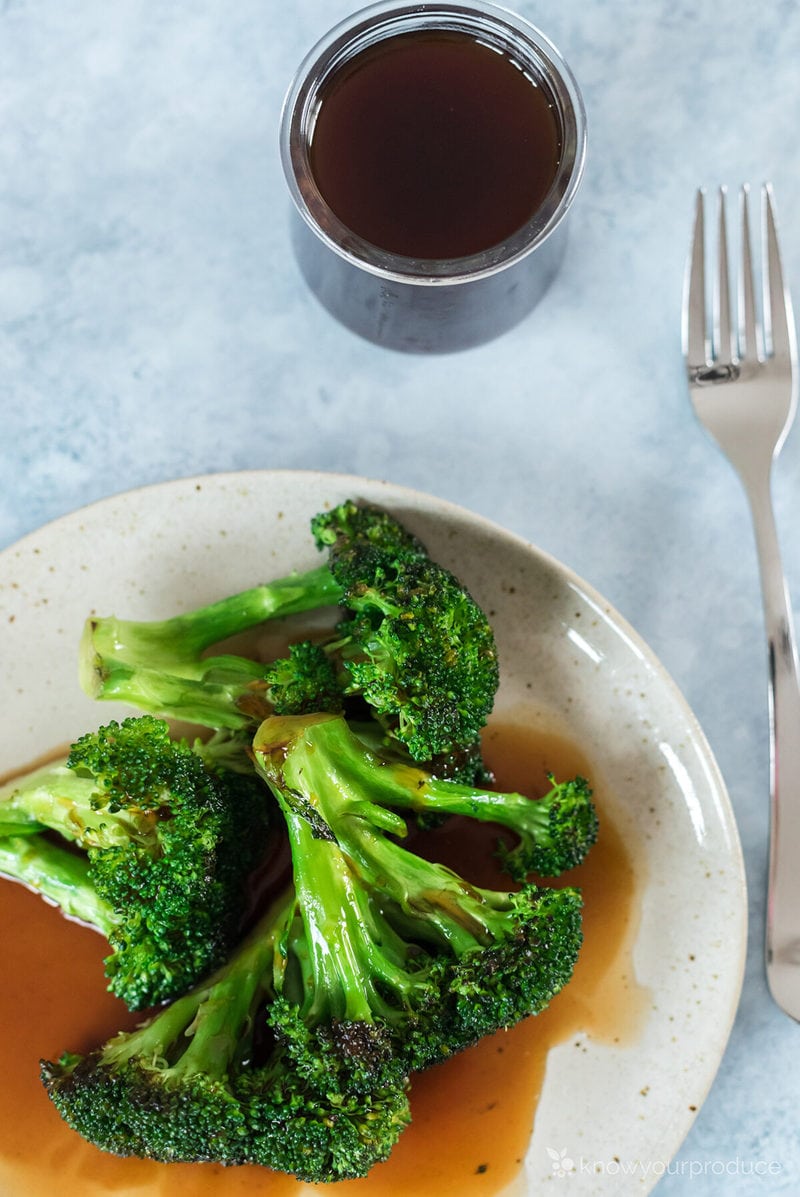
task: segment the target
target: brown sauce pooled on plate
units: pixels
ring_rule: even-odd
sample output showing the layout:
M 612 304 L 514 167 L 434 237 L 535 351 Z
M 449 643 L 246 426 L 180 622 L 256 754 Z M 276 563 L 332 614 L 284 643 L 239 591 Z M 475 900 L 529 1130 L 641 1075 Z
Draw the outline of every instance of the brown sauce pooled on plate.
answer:
M 108 949 L 97 933 L 69 922 L 21 886 L 0 880 L 0 938 L 4 951 L 4 980 L 0 993 L 3 1075 L 0 1085 L 0 1192 L 6 1197 L 155 1197 L 281 1197 L 319 1191 L 349 1197 L 495 1197 L 514 1181 L 527 1149 L 549 1048 L 579 1032 L 605 1042 L 631 1041 L 645 1012 L 646 994 L 634 981 L 630 955 L 637 924 L 639 885 L 627 850 L 607 813 L 603 792 L 596 790 L 601 826 L 600 838 L 586 863 L 563 880 L 581 887 L 584 897 L 584 945 L 572 982 L 543 1013 L 412 1079 L 412 1126 L 405 1132 L 388 1162 L 377 1166 L 367 1179 L 313 1187 L 257 1167 L 223 1168 L 214 1165 L 164 1164 L 109 1156 L 86 1143 L 63 1123 L 38 1080 L 38 1059 L 58 1057 L 63 1050 L 85 1051 L 140 1020 L 106 992 L 102 960 Z M 497 725 L 487 732 L 485 756 L 496 772 L 498 789 L 544 793 L 548 769 L 560 780 L 579 773 L 592 778 L 591 766 L 569 742 L 522 727 Z M 481 885 L 506 886 L 477 824 L 455 819 L 447 827 L 426 835 L 428 849 Z

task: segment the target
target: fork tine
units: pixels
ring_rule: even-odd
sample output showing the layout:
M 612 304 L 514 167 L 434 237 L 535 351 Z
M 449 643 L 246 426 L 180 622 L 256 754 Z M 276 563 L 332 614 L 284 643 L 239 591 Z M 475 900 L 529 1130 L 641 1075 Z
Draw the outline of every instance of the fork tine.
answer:
M 740 321 L 741 328 L 740 345 L 740 358 L 759 359 L 759 349 L 756 319 L 755 298 L 750 232 L 749 209 L 749 189 L 746 185 L 741 188 L 741 268 L 739 283 Z
M 730 365 L 733 359 L 727 234 L 726 227 L 726 190 L 721 186 L 718 193 L 718 267 L 715 280 L 714 301 L 714 338 L 713 345 L 714 359 L 721 365 Z
M 684 314 L 683 345 L 688 367 L 698 369 L 708 365 L 708 348 L 706 332 L 705 307 L 704 234 L 704 192 L 699 188 L 696 196 L 695 215 L 691 253 L 687 272 L 683 310 Z
M 784 285 L 777 235 L 771 186 L 767 184 L 762 187 L 762 199 L 765 227 L 765 251 L 766 263 L 764 284 L 765 292 L 765 341 L 769 342 L 773 356 L 793 359 L 794 350 L 794 332 L 790 298 Z

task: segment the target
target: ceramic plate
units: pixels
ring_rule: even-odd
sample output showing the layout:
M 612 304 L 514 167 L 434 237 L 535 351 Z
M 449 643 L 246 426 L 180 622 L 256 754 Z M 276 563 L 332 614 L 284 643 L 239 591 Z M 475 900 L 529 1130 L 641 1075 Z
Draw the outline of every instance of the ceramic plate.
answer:
M 643 1002 L 635 1031 L 606 1040 L 579 1032 L 550 1051 L 525 1168 L 513 1191 L 533 1195 L 549 1177 L 548 1192 L 578 1194 L 648 1192 L 682 1141 L 711 1083 L 726 1044 L 740 989 L 745 943 L 746 902 L 740 847 L 728 798 L 705 738 L 685 701 L 649 649 L 603 598 L 554 559 L 486 521 L 437 499 L 384 483 L 337 475 L 297 472 L 248 472 L 172 482 L 117 496 L 55 521 L 0 555 L 0 665 L 7 715 L 0 723 L 0 772 L 14 768 L 99 723 L 98 707 L 78 691 L 75 643 L 89 611 L 135 618 L 162 617 L 317 561 L 307 522 L 318 509 L 353 495 L 388 507 L 421 537 L 433 555 L 454 570 L 493 617 L 503 678 L 496 709 L 499 719 L 524 710 L 579 744 L 607 800 L 616 830 L 630 844 L 639 881 L 628 962 Z

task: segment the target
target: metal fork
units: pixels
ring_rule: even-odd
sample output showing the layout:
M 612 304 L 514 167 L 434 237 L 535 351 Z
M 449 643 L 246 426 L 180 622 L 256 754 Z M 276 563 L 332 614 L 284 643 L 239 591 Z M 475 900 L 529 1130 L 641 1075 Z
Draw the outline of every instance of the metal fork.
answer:
M 774 1000 L 790 1016 L 800 1021 L 800 687 L 791 609 L 781 563 L 771 497 L 771 468 L 794 418 L 797 401 L 797 367 L 795 335 L 790 298 L 783 281 L 771 188 L 762 187 L 763 265 L 762 321 L 758 322 L 750 241 L 747 187 L 741 191 L 741 254 L 739 276 L 738 328 L 734 328 L 731 312 L 724 189 L 720 189 L 718 207 L 718 247 L 711 318 L 707 315 L 704 262 L 704 194 L 698 191 L 693 241 L 683 303 L 683 342 L 691 397 L 697 417 L 716 440 L 740 476 L 749 501 L 757 547 L 768 644 L 770 755 L 770 838 L 765 952 L 768 984 Z

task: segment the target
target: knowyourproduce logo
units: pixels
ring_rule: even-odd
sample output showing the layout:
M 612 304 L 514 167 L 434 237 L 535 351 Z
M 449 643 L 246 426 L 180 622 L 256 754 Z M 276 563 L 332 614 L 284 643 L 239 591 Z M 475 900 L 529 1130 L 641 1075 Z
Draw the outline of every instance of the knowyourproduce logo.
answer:
M 575 1166 L 574 1162 L 567 1154 L 566 1149 L 558 1150 L 548 1147 L 547 1152 L 552 1162 L 552 1167 L 554 1175 L 558 1177 L 563 1177 L 568 1175 L 575 1170 Z
M 601 1174 L 623 1178 L 627 1177 L 642 1180 L 657 1178 L 667 1175 L 677 1175 L 689 1180 L 711 1176 L 720 1178 L 738 1176 L 761 1178 L 775 1177 L 783 1172 L 783 1166 L 778 1160 L 732 1158 L 728 1159 L 663 1161 L 659 1160 L 625 1160 L 615 1156 L 603 1161 L 584 1157 L 572 1158 L 566 1148 L 547 1147 L 547 1154 L 551 1162 L 553 1177 L 566 1178 L 577 1175 L 597 1176 Z

